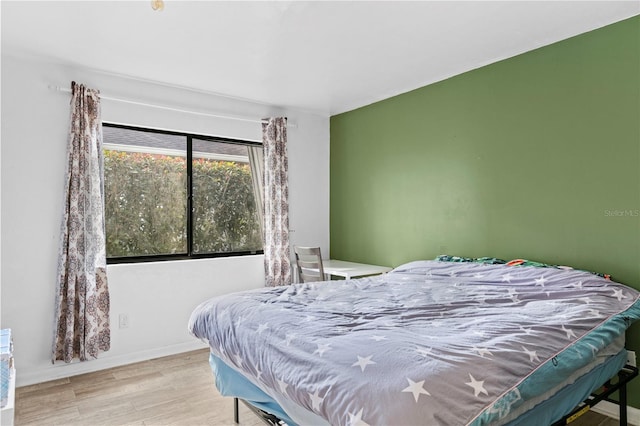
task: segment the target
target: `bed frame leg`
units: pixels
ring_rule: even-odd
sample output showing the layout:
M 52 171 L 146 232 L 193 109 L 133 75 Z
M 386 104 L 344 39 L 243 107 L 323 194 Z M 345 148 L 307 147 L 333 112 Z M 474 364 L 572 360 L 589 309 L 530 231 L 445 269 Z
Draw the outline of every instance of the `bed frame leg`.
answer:
M 627 421 L 627 385 L 625 381 L 621 387 L 619 391 L 619 403 L 620 425 L 625 426 L 628 424 Z
M 239 402 L 238 398 L 234 398 L 234 422 L 237 424 L 239 424 Z

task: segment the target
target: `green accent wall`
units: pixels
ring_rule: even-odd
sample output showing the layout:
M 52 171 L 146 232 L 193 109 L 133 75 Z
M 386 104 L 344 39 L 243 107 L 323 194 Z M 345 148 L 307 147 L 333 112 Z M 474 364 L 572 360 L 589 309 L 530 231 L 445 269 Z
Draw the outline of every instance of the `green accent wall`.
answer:
M 330 174 L 330 257 L 339 259 L 395 266 L 415 259 L 431 259 L 440 254 L 476 257 L 522 258 L 609 273 L 617 280 L 640 290 L 640 17 L 634 17 L 371 105 L 331 117 Z M 628 333 L 628 347 L 640 354 L 640 324 L 636 323 Z M 640 379 L 630 385 L 630 404 L 640 409 Z

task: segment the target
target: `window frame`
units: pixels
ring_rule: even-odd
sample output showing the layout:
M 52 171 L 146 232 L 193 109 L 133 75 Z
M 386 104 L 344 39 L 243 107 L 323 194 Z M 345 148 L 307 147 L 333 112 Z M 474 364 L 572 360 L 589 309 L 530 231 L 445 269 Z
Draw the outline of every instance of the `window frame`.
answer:
M 154 262 L 181 260 L 200 259 L 256 255 L 260 255 L 264 254 L 264 249 L 252 251 L 242 251 L 207 253 L 193 253 L 193 180 L 192 167 L 193 155 L 192 148 L 194 139 L 213 142 L 249 146 L 264 146 L 261 142 L 230 138 L 204 135 L 193 133 L 150 128 L 146 127 L 135 126 L 103 121 L 101 126 L 138 131 L 186 137 L 187 199 L 187 221 L 186 225 L 187 231 L 187 253 L 182 253 L 128 256 L 120 256 L 106 257 L 107 264 L 120 264 Z

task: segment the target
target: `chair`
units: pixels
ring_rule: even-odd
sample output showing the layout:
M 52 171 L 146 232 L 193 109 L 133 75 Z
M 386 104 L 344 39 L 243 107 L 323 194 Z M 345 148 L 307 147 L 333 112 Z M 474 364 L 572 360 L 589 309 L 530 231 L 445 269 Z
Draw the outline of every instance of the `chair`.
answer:
M 294 246 L 294 249 L 299 279 L 301 283 L 317 281 L 324 281 L 325 279 L 320 247 L 300 247 Z

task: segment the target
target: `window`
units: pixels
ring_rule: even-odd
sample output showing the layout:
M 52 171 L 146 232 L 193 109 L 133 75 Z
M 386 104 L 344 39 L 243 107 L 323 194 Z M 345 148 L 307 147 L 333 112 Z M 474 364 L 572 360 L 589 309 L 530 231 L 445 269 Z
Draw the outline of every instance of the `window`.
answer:
M 261 229 L 256 209 L 256 183 L 252 179 L 251 150 L 263 150 L 259 143 L 103 123 L 103 145 L 104 155 L 106 246 L 108 263 L 113 263 L 192 258 L 262 253 Z

